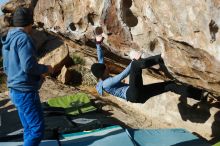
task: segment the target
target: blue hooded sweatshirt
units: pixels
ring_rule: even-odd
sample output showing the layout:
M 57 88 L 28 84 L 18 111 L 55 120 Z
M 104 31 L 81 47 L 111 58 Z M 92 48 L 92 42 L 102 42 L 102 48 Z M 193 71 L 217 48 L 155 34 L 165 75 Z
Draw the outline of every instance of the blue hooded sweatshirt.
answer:
M 9 30 L 7 36 L 3 37 L 1 41 L 3 45 L 2 49 L 3 61 L 3 69 L 7 76 L 7 84 L 8 88 L 11 88 L 20 91 L 24 92 L 37 91 L 40 87 L 40 85 L 41 75 L 47 72 L 48 70 L 47 66 L 39 64 L 38 63 L 36 57 L 36 49 L 30 36 L 26 33 L 20 28 L 14 28 Z

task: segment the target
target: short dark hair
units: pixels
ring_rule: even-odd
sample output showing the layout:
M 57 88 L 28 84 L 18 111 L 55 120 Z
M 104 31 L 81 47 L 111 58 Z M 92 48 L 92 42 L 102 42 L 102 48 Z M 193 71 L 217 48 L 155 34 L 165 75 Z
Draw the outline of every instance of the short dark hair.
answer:
M 100 35 L 104 32 L 103 31 L 102 27 L 96 27 L 95 29 L 95 33 L 96 35 Z
M 106 68 L 105 64 L 101 63 L 94 63 L 91 67 L 92 74 L 96 77 L 98 78 L 102 78 Z

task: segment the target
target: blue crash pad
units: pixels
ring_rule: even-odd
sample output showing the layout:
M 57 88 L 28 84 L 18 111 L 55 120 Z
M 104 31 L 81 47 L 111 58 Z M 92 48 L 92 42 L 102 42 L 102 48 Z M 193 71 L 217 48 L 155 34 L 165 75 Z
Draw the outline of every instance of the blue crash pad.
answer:
M 200 139 L 196 136 L 189 132 L 183 129 L 128 129 L 127 131 L 131 138 L 136 144 L 138 146 L 211 146 L 211 145 Z
M 63 135 L 64 139 L 62 140 L 60 140 L 62 146 L 73 146 L 71 145 L 78 146 L 134 146 L 133 142 L 131 140 L 124 129 L 123 129 L 119 126 L 111 126 L 109 127 L 92 131 L 85 132 L 81 132 L 70 134 L 65 134 Z

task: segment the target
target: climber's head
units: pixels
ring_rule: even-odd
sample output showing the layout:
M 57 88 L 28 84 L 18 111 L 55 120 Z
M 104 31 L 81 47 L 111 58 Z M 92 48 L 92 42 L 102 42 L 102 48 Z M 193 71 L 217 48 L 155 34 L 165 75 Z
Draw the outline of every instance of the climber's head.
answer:
M 109 73 L 107 66 L 104 65 L 106 64 L 98 63 L 94 63 L 91 67 L 92 74 L 97 78 L 99 79 L 103 79 L 110 74 Z

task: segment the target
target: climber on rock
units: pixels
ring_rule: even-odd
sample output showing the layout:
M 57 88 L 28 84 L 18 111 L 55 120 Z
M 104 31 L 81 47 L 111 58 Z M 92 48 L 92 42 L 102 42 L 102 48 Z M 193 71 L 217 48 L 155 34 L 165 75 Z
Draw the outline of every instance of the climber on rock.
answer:
M 164 82 L 145 85 L 143 85 L 142 73 L 142 69 L 144 69 L 153 66 L 157 64 L 163 64 L 163 60 L 160 55 L 153 56 L 146 58 L 142 59 L 141 57 L 141 53 L 136 51 L 131 51 L 129 55 L 132 61 L 131 62 L 124 71 L 123 71 L 119 74 L 114 76 L 110 76 L 109 73 L 108 67 L 104 64 L 104 58 L 101 46 L 102 40 L 103 42 L 102 30 L 99 26 L 95 29 L 96 39 L 96 44 L 98 60 L 98 63 L 95 63 L 91 66 L 91 70 L 94 76 L 98 79 L 98 83 L 96 87 L 97 91 L 101 96 L 103 95 L 103 91 L 105 91 L 110 94 L 124 99 L 131 102 L 136 102 L 143 103 L 151 97 L 168 91 L 173 91 L 178 92 L 178 85 L 173 82 L 175 81 L 168 81 Z M 128 76 L 129 74 L 129 84 L 123 83 L 122 80 Z M 187 88 L 181 88 L 182 92 L 187 92 Z

